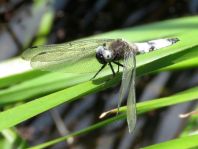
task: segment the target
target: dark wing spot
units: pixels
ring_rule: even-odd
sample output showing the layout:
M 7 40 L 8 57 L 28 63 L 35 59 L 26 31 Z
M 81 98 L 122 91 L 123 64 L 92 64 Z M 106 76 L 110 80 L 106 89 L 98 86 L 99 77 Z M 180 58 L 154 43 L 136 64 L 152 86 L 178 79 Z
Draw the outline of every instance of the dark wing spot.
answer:
M 106 43 L 103 43 L 103 47 L 107 46 L 106 45 Z
M 47 53 L 48 52 L 42 52 L 37 55 L 43 55 Z
M 34 46 L 32 47 L 31 48 L 31 49 L 38 48 L 38 46 Z

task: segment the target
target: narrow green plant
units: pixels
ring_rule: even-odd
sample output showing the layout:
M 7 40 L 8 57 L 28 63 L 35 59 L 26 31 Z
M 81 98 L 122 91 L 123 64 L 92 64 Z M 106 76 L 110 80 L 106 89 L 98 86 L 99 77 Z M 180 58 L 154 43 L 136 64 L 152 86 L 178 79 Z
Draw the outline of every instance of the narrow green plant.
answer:
M 104 71 L 99 78 L 93 81 L 89 81 L 93 74 L 79 74 L 76 72 L 68 74 L 41 72 L 30 69 L 25 70 L 27 71 L 17 71 L 9 75 L 3 75 L 0 79 L 0 102 L 1 107 L 4 108 L 9 104 L 11 108 L 5 110 L 0 113 L 0 131 L 3 131 L 8 128 L 13 127 L 22 122 L 59 105 L 77 100 L 86 95 L 101 91 L 111 87 L 119 83 L 121 79 L 121 73 L 117 74 L 115 78 L 109 80 L 109 70 Z M 186 69 L 197 68 L 198 64 L 197 54 L 198 56 L 198 37 L 197 39 L 198 29 L 194 28 L 193 31 L 189 26 L 198 24 L 198 17 L 194 16 L 195 17 L 188 17 L 155 23 L 133 28 L 127 28 L 122 30 L 118 30 L 103 34 L 90 37 L 93 38 L 115 38 L 122 37 L 129 41 L 142 41 L 165 37 L 176 37 L 180 39 L 180 42 L 172 46 L 146 54 L 137 56 L 137 76 L 140 76 L 152 73 L 156 73 L 164 71 L 169 71 Z M 166 106 L 172 105 L 184 102 L 187 102 L 198 99 L 198 87 L 192 87 L 192 88 L 174 95 L 147 102 L 139 103 L 137 105 L 138 114 L 142 114 L 149 111 Z M 75 137 L 105 126 L 111 123 L 125 118 L 126 107 L 122 107 L 121 110 L 122 114 L 117 116 L 100 122 L 64 137 L 53 140 L 34 147 L 36 148 L 43 148 L 67 139 L 70 137 Z M 0 68 L 8 68 L 12 64 L 20 61 L 21 64 L 26 63 L 17 58 L 14 60 L 5 62 L 0 64 Z M 16 103 L 22 103 L 21 105 L 15 106 Z M 70 66 L 75 69 L 76 66 Z

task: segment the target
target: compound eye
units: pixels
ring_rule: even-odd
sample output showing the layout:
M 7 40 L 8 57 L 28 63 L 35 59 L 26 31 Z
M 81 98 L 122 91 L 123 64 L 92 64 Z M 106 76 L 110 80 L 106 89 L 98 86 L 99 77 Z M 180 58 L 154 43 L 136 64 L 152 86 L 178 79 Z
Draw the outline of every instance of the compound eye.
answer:
M 103 50 L 104 52 L 104 47 L 102 46 L 100 46 L 96 48 L 96 53 L 102 53 Z

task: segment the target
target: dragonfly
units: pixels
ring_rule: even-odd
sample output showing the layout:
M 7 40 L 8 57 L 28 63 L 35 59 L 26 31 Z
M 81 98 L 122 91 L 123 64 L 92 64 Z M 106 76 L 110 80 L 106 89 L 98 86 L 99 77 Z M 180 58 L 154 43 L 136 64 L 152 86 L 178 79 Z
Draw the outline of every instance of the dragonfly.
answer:
M 121 87 L 119 92 L 118 111 L 125 96 L 127 96 L 127 112 L 126 112 L 129 131 L 131 134 L 135 128 L 137 116 L 136 115 L 136 103 L 135 86 L 136 64 L 136 55 L 139 54 L 146 53 L 166 47 L 174 44 L 180 40 L 177 38 L 167 38 L 163 39 L 158 39 L 145 42 L 136 42 L 132 43 L 127 41 L 123 39 L 86 39 L 78 40 L 61 44 L 34 46 L 24 51 L 22 58 L 26 60 L 30 61 L 32 68 L 47 71 L 73 72 L 85 73 L 96 72 L 92 79 L 95 79 L 102 70 L 108 66 L 109 66 L 112 72 L 113 76 L 118 72 L 120 67 L 123 68 Z M 114 69 L 113 64 L 119 67 L 116 73 Z

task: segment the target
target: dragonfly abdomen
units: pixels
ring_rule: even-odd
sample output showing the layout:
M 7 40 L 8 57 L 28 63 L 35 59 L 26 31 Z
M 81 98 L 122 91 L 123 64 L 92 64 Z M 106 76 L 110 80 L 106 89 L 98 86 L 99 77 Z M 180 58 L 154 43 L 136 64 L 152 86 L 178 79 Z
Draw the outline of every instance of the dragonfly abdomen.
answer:
M 177 38 L 168 38 L 166 39 L 161 39 L 153 40 L 145 42 L 139 43 L 135 43 L 135 46 L 136 44 L 138 51 L 137 49 L 137 54 L 146 53 L 150 52 L 151 51 L 157 50 L 162 48 L 167 47 L 174 44 L 180 40 Z

